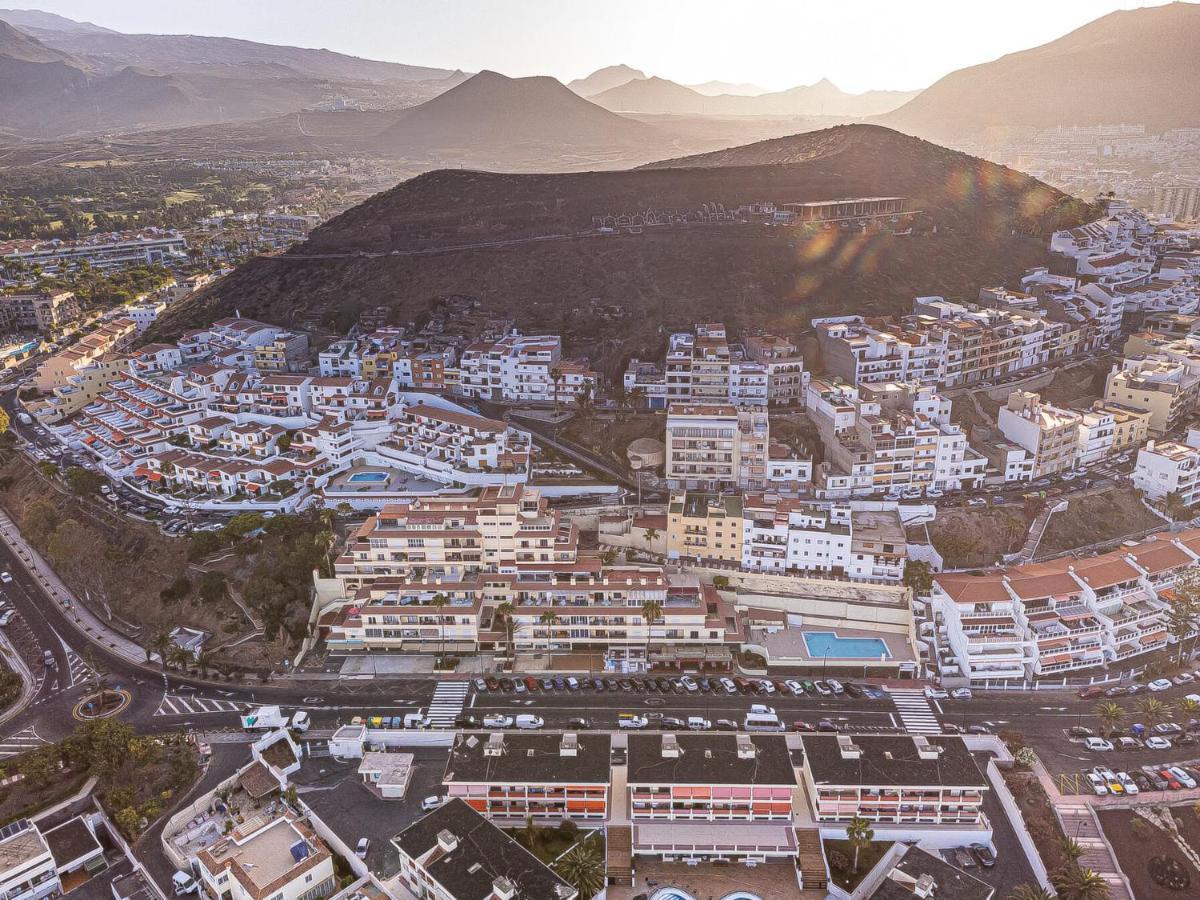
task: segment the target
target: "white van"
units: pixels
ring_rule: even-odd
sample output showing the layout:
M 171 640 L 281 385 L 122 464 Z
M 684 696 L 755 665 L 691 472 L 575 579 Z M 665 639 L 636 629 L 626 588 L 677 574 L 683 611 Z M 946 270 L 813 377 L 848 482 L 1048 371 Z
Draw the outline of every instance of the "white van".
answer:
M 769 714 L 765 713 L 757 713 L 752 711 L 746 715 L 743 725 L 744 731 L 779 732 L 786 730 L 784 725 L 773 712 Z

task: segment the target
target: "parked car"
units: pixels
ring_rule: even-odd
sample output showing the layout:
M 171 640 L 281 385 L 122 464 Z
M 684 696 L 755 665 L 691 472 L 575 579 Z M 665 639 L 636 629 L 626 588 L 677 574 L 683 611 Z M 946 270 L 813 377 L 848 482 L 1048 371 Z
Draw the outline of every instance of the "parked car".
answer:
M 648 719 L 643 716 L 630 713 L 621 713 L 618 719 L 618 727 L 624 729 L 643 729 L 647 727 L 648 723 Z
M 1183 787 L 1191 789 L 1197 787 L 1197 781 L 1192 775 L 1180 766 L 1170 766 L 1167 770 Z
M 796 720 L 793 724 L 793 730 L 797 732 L 812 732 L 816 731 L 816 728 L 808 722 L 801 720 Z
M 975 868 L 977 865 L 975 858 L 969 850 L 965 848 L 956 848 L 953 853 L 956 864 L 963 869 Z
M 817 729 L 818 732 L 836 732 L 839 730 L 837 725 L 829 719 L 823 719 L 818 722 Z
M 590 720 L 584 717 L 573 717 L 568 719 L 567 726 L 569 729 L 582 730 L 587 730 L 590 726 Z
M 699 688 L 695 680 L 689 676 L 682 676 L 679 680 L 680 685 L 688 692 L 695 692 L 699 690 Z
M 817 694 L 824 696 L 831 696 L 833 692 L 831 688 L 823 681 L 818 680 L 814 682 L 814 688 Z
M 1172 745 L 1171 741 L 1163 737 L 1156 736 L 1148 738 L 1145 742 L 1146 749 L 1157 750 L 1170 750 Z
M 1113 745 L 1110 741 L 1097 737 L 1090 737 L 1085 739 L 1084 743 L 1085 749 L 1094 752 L 1105 752 L 1113 750 Z
M 482 678 L 475 678 L 473 681 L 473 685 L 476 691 L 482 693 L 487 691 L 488 689 L 486 681 Z
M 489 728 L 497 728 L 504 729 L 512 727 L 513 723 L 512 717 L 503 714 L 493 713 L 484 716 L 483 721 L 484 727 Z
M 832 679 L 827 679 L 826 682 L 830 689 L 833 691 L 834 695 L 841 695 L 845 693 L 845 690 L 843 686 L 839 681 Z
M 728 719 L 717 719 L 714 724 L 715 730 L 726 731 L 738 731 L 740 726 L 735 721 Z
M 699 716 L 688 716 L 686 723 L 687 729 L 694 731 L 706 731 L 712 729 L 712 722 Z
M 659 722 L 659 727 L 663 730 L 687 730 L 687 725 L 683 720 L 676 717 L 663 717 Z
M 1103 779 L 1093 772 L 1086 772 L 1084 775 L 1093 793 L 1098 796 L 1106 795 L 1109 793 L 1107 785 Z
M 804 694 L 804 689 L 801 683 L 795 680 L 787 680 L 785 683 L 791 691 L 793 695 L 800 696 Z
M 982 866 L 988 868 L 993 867 L 996 862 L 996 857 L 990 848 L 981 843 L 972 843 L 970 848 Z
M 1147 686 L 1148 690 L 1155 692 L 1167 691 L 1172 685 L 1169 679 L 1161 678 L 1150 682 Z
M 515 717 L 515 726 L 519 729 L 541 729 L 544 725 L 544 719 L 538 716 L 530 714 L 522 714 Z
M 366 860 L 369 851 L 370 843 L 370 839 L 365 837 L 359 839 L 356 846 L 355 855 L 360 859 Z
M 1068 736 L 1076 738 L 1085 738 L 1094 736 L 1094 732 L 1092 729 L 1082 726 L 1073 726 L 1068 729 Z
M 1183 730 L 1181 726 L 1173 722 L 1166 723 L 1160 723 L 1153 726 L 1152 730 L 1155 734 L 1164 735 L 1180 734 Z
M 444 798 L 438 795 L 432 795 L 423 799 L 421 803 L 421 811 L 430 811 L 438 808 L 443 804 Z
M 1127 772 L 1122 771 L 1116 773 L 1125 794 L 1131 796 L 1139 794 L 1139 787 Z
M 1165 781 L 1168 789 L 1173 790 L 1180 790 L 1183 786 L 1181 782 L 1177 779 L 1172 771 L 1166 767 L 1157 771 L 1158 776 Z
M 15 614 L 14 609 L 8 608 L 10 609 L 4 609 L 0 614 L 0 627 L 7 626 L 12 620 Z
M 971 700 L 973 695 L 969 688 L 962 687 L 953 690 L 950 694 L 951 698 L 958 700 Z
M 1130 774 L 1130 778 L 1139 790 L 1148 791 L 1153 790 L 1153 784 L 1145 773 L 1141 771 L 1135 771 Z
M 926 699 L 948 699 L 950 695 L 948 691 L 930 686 L 924 687 L 924 695 Z
M 1116 748 L 1119 751 L 1133 751 L 1143 749 L 1144 746 L 1140 740 L 1126 736 L 1118 738 Z
M 1105 692 L 1105 688 L 1098 686 L 1092 686 L 1088 687 L 1082 688 L 1078 691 L 1078 696 L 1082 699 L 1094 699 L 1103 696 Z
M 737 687 L 733 680 L 727 677 L 720 678 L 721 685 L 727 694 L 733 694 L 737 692 Z

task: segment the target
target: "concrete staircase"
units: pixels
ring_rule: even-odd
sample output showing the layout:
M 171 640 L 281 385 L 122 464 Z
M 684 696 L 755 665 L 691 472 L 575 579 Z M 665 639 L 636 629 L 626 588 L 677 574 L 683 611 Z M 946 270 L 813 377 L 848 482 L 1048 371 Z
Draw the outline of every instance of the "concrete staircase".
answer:
M 1034 521 L 1027 536 L 1027 540 L 1017 555 L 1017 562 L 1029 562 L 1033 560 L 1037 549 L 1053 514 L 1057 512 L 1066 511 L 1069 502 L 1064 498 L 1056 503 L 1048 503 Z
M 1111 900 L 1133 900 L 1115 858 L 1101 834 L 1096 818 L 1089 804 L 1083 803 L 1071 803 L 1065 800 L 1056 807 L 1066 837 L 1075 841 L 1084 851 L 1078 862 L 1081 868 L 1091 869 L 1101 876 L 1110 887 Z
M 633 882 L 632 857 L 632 830 L 630 826 L 611 826 L 607 828 L 606 840 L 607 876 L 610 884 L 631 886 Z
M 826 890 L 828 881 L 828 874 L 819 830 L 814 828 L 795 828 L 797 843 L 797 864 L 800 871 L 802 886 L 805 891 L 814 890 Z

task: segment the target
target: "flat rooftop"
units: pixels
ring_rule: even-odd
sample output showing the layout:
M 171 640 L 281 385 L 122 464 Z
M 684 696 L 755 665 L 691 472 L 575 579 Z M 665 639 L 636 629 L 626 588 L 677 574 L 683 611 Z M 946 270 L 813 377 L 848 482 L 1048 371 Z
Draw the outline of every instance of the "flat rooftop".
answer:
M 609 784 L 611 741 L 610 735 L 590 732 L 578 733 L 574 755 L 562 755 L 560 749 L 565 732 L 508 732 L 466 732 L 458 734 L 451 749 L 444 777 L 444 783 L 481 783 L 502 782 L 508 784 L 566 783 L 579 784 Z M 484 751 L 490 743 L 501 750 L 497 756 Z
M 936 758 L 924 759 L 918 753 L 918 738 L 910 735 L 854 735 L 850 740 L 861 752 L 858 758 L 844 758 L 837 734 L 803 734 L 801 739 L 808 768 L 816 786 L 891 787 L 938 787 L 984 789 L 988 787 L 988 782 L 960 737 L 928 737 L 929 746 L 942 749 Z
M 518 843 L 461 799 L 453 799 L 414 823 L 393 838 L 393 843 L 410 858 L 420 859 L 429 855 L 423 864 L 426 871 L 456 900 L 486 900 L 494 895 L 494 882 L 500 878 L 508 878 L 516 888 L 516 897 L 544 900 L 573 900 L 579 893 Z M 453 849 L 444 850 L 438 839 L 445 831 L 454 841 Z
M 675 737 L 678 747 L 678 756 L 663 757 L 662 752 L 663 734 L 647 734 L 628 735 L 627 784 L 685 784 L 760 785 L 796 785 L 796 777 L 790 752 L 783 735 L 749 735 L 750 742 L 755 750 L 755 757 L 742 759 L 738 754 L 738 735 L 677 733 Z
M 218 871 L 228 866 L 238 873 L 238 880 L 259 892 L 269 888 L 280 878 L 294 871 L 297 875 L 302 867 L 310 867 L 330 854 L 328 849 L 313 836 L 300 830 L 289 818 L 280 817 L 243 837 L 238 836 L 239 829 L 235 830 L 228 839 L 200 852 L 199 857 L 210 871 Z M 303 842 L 308 848 L 306 854 L 298 859 L 292 848 Z M 251 819 L 250 826 L 260 824 Z

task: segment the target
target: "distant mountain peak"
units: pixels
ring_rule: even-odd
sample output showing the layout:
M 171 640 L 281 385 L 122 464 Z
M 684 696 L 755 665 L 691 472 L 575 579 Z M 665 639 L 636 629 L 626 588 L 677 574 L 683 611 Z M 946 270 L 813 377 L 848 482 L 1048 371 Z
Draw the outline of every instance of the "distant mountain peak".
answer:
M 647 78 L 646 74 L 642 71 L 624 64 L 619 64 L 601 68 L 582 78 L 571 81 L 567 86 L 571 90 L 582 96 L 590 97 L 633 80 Z

